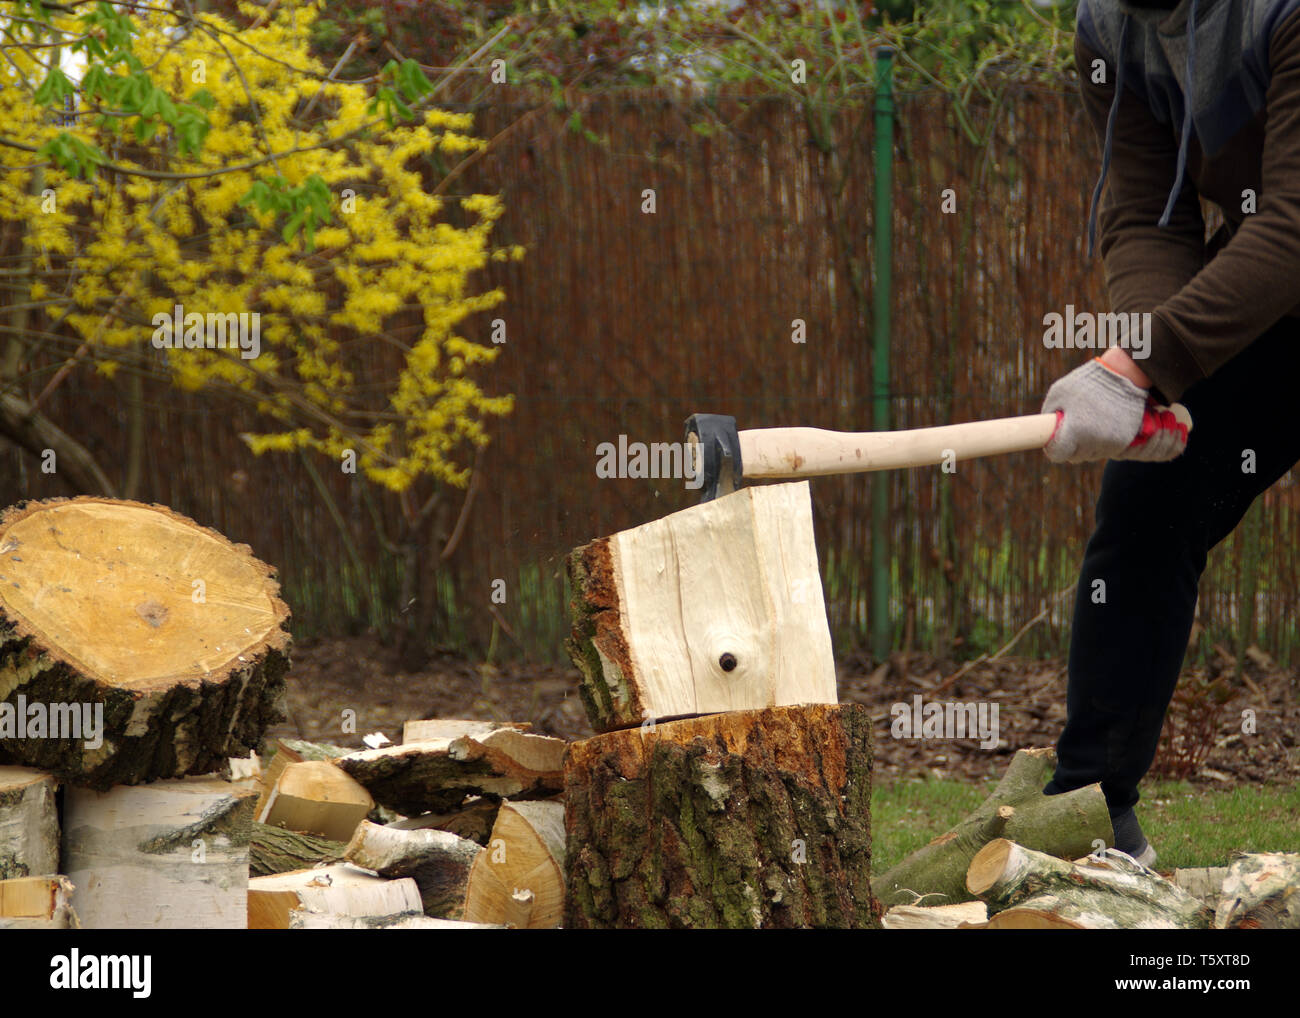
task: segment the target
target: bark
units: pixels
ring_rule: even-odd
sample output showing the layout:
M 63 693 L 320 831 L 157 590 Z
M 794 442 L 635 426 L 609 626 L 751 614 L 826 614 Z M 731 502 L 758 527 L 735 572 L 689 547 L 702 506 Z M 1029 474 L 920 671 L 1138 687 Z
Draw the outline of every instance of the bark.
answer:
M 1055 752 L 1050 749 L 1018 750 L 1002 780 L 984 803 L 952 829 L 897 864 L 873 883 L 883 905 L 911 904 L 934 905 L 959 903 L 973 898 L 965 883 L 967 869 L 976 853 L 988 842 L 1003 836 L 1029 848 L 1072 859 L 1093 852 L 1098 841 L 1112 846 L 1113 836 L 1106 804 L 1098 784 L 1051 797 L 1041 793 L 1055 770 Z
M 1223 884 L 1215 921 L 1216 927 L 1222 929 L 1300 929 L 1300 854 L 1259 853 L 1239 855 L 1231 860 Z
M 1005 839 L 998 839 L 983 847 L 970 864 L 967 882 L 970 891 L 987 904 L 990 913 L 989 928 L 1208 929 L 1213 913 L 1201 901 L 1113 848 L 1098 856 L 1089 856 L 1072 863 L 1047 854 L 1031 850 Z
M 120 786 L 104 794 L 72 786 L 64 791 L 63 868 L 74 886 L 73 905 L 86 929 L 241 929 L 246 926 L 249 852 L 255 794 L 249 789 L 216 779 L 186 778 L 136 786 Z
M 655 726 L 605 734 L 571 745 L 565 767 L 567 897 L 564 926 L 574 928 L 877 928 L 881 912 L 870 891 L 871 718 L 865 706 L 846 704 L 778 707 L 662 723 Z
M 484 851 L 481 846 L 445 831 L 432 829 L 406 831 L 365 822 L 359 826 L 345 850 L 345 858 L 355 865 L 390 878 L 410 877 L 417 882 L 425 915 L 439 918 L 464 919 L 471 868 Z
M 59 823 L 56 801 L 57 782 L 50 774 L 27 768 L 0 766 L 0 880 L 31 876 L 45 876 L 59 873 Z
M 252 877 L 264 876 L 343 861 L 345 843 L 257 823 L 252 826 L 249 859 L 249 872 Z

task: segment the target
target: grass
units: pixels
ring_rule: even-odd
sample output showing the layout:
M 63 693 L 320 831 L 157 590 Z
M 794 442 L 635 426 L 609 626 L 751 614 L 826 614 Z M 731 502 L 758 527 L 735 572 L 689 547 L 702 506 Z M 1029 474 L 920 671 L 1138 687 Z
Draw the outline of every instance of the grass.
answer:
M 1283 785 L 1256 786 L 1219 790 L 1183 781 L 1144 782 L 1138 815 L 1146 834 L 1158 852 L 1157 868 L 1164 871 L 1176 868 L 1225 865 L 1232 851 L 1273 852 L 1300 852 L 1300 830 L 1293 819 L 1300 811 L 1300 786 Z M 992 779 L 981 785 L 955 780 L 924 777 L 908 779 L 872 790 L 873 872 L 881 873 L 955 824 L 982 802 L 996 784 Z

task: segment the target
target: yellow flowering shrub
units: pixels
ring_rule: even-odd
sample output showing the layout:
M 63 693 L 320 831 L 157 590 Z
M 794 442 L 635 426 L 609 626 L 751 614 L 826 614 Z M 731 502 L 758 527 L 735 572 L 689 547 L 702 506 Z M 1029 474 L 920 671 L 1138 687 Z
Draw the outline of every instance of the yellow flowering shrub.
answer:
M 522 249 L 493 249 L 490 232 L 504 210 L 497 196 L 475 195 L 458 200 L 467 226 L 447 222 L 447 200 L 430 192 L 419 166 L 429 152 L 470 153 L 481 147 L 470 116 L 427 107 L 393 87 L 382 105 L 373 86 L 332 81 L 308 47 L 317 4 L 286 2 L 274 10 L 240 6 L 261 23 L 241 30 L 209 13 L 180 31 L 177 16 L 160 9 L 132 8 L 131 59 L 114 60 L 112 11 L 89 23 L 84 9 L 48 10 L 46 35 L 11 21 L 0 47 L 0 222 L 20 224 L 33 279 L 27 295 L 92 351 L 102 371 L 152 345 L 175 385 L 191 390 L 218 387 L 245 395 L 269 420 L 265 432 L 243 436 L 254 452 L 313 449 L 339 460 L 349 449 L 368 478 L 399 492 L 423 475 L 462 486 L 469 476 L 456 451 L 487 441 L 484 419 L 511 411 L 511 397 L 489 397 L 471 376 L 499 352 L 456 333 L 467 317 L 502 303 L 502 291 L 473 292 L 469 276 L 494 259 L 522 257 Z M 103 44 L 102 72 L 80 79 L 76 125 L 60 124 L 40 99 L 67 89 L 46 65 L 50 30 L 65 40 L 88 34 Z M 399 365 L 376 397 L 372 379 L 357 379 L 357 351 L 363 343 L 397 344 Z M 93 176 L 69 160 L 90 146 L 105 156 Z M 400 344 L 393 332 L 399 317 L 422 316 L 422 326 Z M 98 116 L 112 93 L 132 115 Z M 185 345 L 191 315 L 198 315 L 196 339 Z M 130 79 L 151 80 L 154 93 Z

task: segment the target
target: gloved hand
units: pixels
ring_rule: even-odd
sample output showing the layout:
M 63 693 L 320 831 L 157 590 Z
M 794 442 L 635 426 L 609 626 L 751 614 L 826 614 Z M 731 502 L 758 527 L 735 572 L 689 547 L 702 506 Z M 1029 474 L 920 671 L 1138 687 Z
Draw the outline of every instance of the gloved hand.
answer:
M 1055 382 L 1048 390 L 1041 412 L 1057 412 L 1057 428 L 1043 450 L 1051 461 L 1074 463 L 1110 459 L 1164 461 L 1176 458 L 1186 446 L 1187 430 L 1170 411 L 1159 409 L 1146 391 L 1095 358 Z

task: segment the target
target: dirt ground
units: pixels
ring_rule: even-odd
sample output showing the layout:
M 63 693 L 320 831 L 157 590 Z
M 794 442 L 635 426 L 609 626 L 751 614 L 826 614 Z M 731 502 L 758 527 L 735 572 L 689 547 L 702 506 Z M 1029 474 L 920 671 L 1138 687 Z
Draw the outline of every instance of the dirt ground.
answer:
M 367 637 L 298 644 L 288 682 L 289 720 L 269 731 L 268 737 L 286 736 L 361 748 L 361 736 L 376 731 L 399 743 L 404 720 L 435 717 L 530 721 L 536 731 L 573 740 L 593 735 L 577 692 L 578 672 L 562 666 L 513 664 L 483 667 L 457 658 L 438 659 L 424 672 L 402 672 L 394 651 Z M 1065 719 L 1066 672 L 1063 661 L 1006 658 L 974 664 L 946 689 L 935 688 L 964 666 L 940 664 L 923 655 L 895 655 L 888 665 L 869 671 L 862 662 L 844 661 L 839 668 L 839 700 L 868 705 L 875 716 L 875 772 L 878 783 L 923 773 L 974 780 L 1001 774 L 1015 749 L 1054 745 Z M 1222 673 L 1229 696 L 1217 716 L 1215 745 L 1192 780 L 1219 787 L 1300 780 L 1300 677 L 1255 653 L 1244 667 L 1244 679 L 1234 682 L 1228 662 L 1183 674 L 1184 688 Z M 1000 739 L 996 748 L 982 749 L 974 738 L 938 741 L 891 738 L 891 706 L 901 702 L 910 708 L 917 693 L 925 703 L 947 701 L 998 703 Z M 356 712 L 356 734 L 341 734 L 345 709 Z M 1255 733 L 1242 734 L 1242 711 L 1254 710 Z

